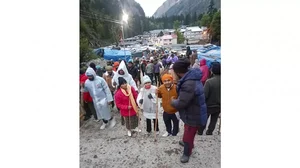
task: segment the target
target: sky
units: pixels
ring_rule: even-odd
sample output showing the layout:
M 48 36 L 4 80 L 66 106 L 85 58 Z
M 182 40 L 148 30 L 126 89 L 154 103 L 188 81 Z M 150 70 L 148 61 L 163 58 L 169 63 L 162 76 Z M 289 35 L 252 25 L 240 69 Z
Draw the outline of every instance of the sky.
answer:
M 155 12 L 166 0 L 134 0 L 140 4 L 144 11 L 146 16 L 152 16 Z

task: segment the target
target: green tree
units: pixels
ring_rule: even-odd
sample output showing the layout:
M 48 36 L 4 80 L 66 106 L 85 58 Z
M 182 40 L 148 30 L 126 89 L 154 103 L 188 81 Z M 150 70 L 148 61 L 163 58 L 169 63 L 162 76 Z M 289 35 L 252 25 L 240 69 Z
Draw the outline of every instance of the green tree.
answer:
M 215 13 L 211 23 L 210 25 L 211 29 L 212 42 L 218 42 L 216 43 L 220 44 L 221 38 L 221 12 L 219 11 Z
M 177 43 L 179 44 L 183 44 L 185 40 L 184 36 L 181 32 L 177 31 L 175 31 L 175 32 L 177 36 Z
M 95 54 L 94 54 L 89 46 L 89 42 L 87 38 L 80 38 L 80 63 L 83 62 L 87 62 L 93 59 L 97 58 Z
M 200 22 L 200 26 L 202 26 L 209 27 L 211 22 L 211 18 L 208 14 L 204 14 Z
M 157 36 L 158 37 L 160 37 L 164 35 L 165 34 L 161 31 Z
M 192 23 L 196 23 L 197 21 L 197 13 L 195 11 L 194 14 L 192 18 Z
M 187 14 L 185 17 L 184 23 L 185 25 L 189 25 L 191 22 L 191 18 L 190 14 Z
M 209 14 L 211 17 L 214 11 L 214 1 L 212 0 L 210 0 L 210 5 L 209 3 L 207 14 Z
M 175 30 L 176 31 L 179 29 L 181 24 L 180 21 L 177 20 L 173 22 L 173 27 Z

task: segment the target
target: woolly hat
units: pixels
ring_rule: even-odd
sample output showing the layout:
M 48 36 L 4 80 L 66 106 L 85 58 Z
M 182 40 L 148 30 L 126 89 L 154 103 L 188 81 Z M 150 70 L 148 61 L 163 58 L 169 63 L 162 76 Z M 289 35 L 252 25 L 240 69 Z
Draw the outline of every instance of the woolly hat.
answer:
M 109 71 L 113 69 L 113 67 L 111 66 L 107 66 L 105 67 L 106 71 Z
M 213 74 L 218 75 L 220 75 L 221 71 L 221 66 L 219 62 L 214 62 L 210 65 L 213 67 L 211 67 Z
M 119 86 L 123 85 L 121 84 L 126 84 L 127 82 L 123 77 L 119 77 L 118 80 Z
M 151 82 L 151 80 L 149 76 L 145 75 L 144 77 L 143 75 L 142 82 L 143 85 L 148 82 Z
M 180 59 L 174 63 L 173 67 L 172 67 L 175 73 L 186 73 L 189 69 L 190 65 L 190 61 L 187 59 Z

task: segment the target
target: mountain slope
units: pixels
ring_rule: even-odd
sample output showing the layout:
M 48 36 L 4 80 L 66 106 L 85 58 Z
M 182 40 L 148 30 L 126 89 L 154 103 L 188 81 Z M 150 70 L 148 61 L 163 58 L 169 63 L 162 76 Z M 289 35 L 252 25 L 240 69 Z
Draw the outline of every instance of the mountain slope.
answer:
M 164 2 L 156 11 L 153 15 L 153 17 L 157 18 L 163 16 L 164 13 L 168 10 L 179 1 L 181 0 L 168 0 Z
M 189 13 L 197 13 L 197 15 L 207 12 L 207 9 L 210 3 L 210 0 L 167 0 L 163 5 L 159 7 L 153 16 L 157 18 L 158 17 L 168 16 L 181 15 L 181 14 L 185 15 Z M 214 7 L 218 9 L 220 9 L 220 6 L 221 0 L 213 0 L 214 2 Z M 167 8 L 165 4 L 170 4 L 169 8 L 168 6 Z

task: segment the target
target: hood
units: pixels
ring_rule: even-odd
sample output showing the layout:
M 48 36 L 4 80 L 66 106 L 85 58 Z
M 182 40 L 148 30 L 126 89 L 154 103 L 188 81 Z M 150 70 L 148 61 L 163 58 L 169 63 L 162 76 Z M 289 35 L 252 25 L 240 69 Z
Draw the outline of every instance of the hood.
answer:
M 143 85 L 148 82 L 151 82 L 151 80 L 149 76 L 146 75 L 142 77 L 142 83 Z
M 88 67 L 85 73 L 87 75 L 85 76 L 92 75 L 95 77 L 96 77 L 96 74 L 94 70 L 90 67 Z
M 127 75 L 129 74 L 126 66 L 124 61 L 122 60 L 118 68 L 116 73 L 121 77 L 129 76 Z M 117 72 L 120 72 L 118 71 L 122 69 L 124 71 L 124 75 L 121 75 Z
M 200 62 L 200 66 L 206 65 L 206 59 L 201 59 Z
M 200 69 L 195 69 L 193 68 L 189 70 L 180 80 L 180 81 L 193 80 L 198 80 L 200 81 L 202 77 L 202 73 Z
M 119 66 L 119 62 L 114 62 L 113 67 L 118 67 Z

